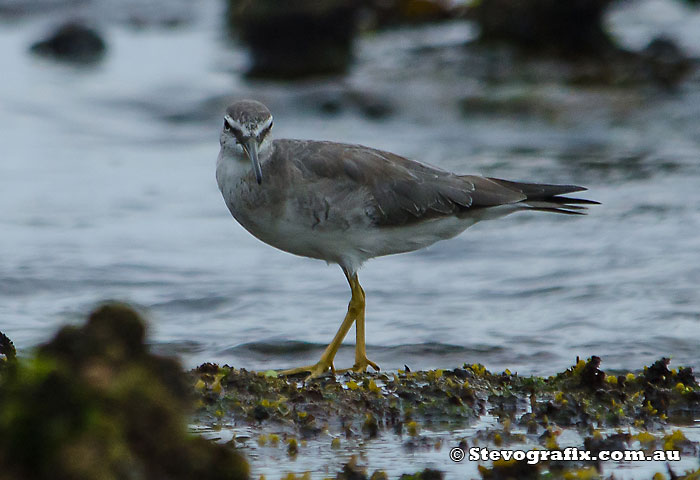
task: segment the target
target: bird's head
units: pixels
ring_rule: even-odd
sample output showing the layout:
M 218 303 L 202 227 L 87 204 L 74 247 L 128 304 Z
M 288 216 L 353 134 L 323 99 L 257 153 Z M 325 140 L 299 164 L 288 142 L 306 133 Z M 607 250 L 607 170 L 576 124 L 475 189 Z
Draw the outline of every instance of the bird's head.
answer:
M 267 107 L 261 103 L 253 100 L 243 100 L 234 103 L 227 108 L 224 117 L 223 129 L 220 138 L 221 149 L 237 158 L 251 162 L 258 184 L 262 183 L 262 172 L 258 156 L 260 152 L 265 151 L 270 144 L 271 138 L 270 132 L 273 125 L 273 117 Z

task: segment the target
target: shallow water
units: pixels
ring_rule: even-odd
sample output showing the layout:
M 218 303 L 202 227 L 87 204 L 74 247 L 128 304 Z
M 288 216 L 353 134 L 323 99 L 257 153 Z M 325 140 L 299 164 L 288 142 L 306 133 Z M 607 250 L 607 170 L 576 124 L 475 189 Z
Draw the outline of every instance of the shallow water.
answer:
M 28 55 L 27 47 L 47 29 L 47 19 L 35 15 L 4 21 L 0 30 L 0 57 L 5 65 L 0 93 L 0 205 L 0 327 L 22 350 L 44 341 L 64 322 L 79 321 L 96 303 L 110 298 L 139 304 L 151 319 L 151 340 L 159 350 L 180 355 L 187 365 L 215 361 L 252 369 L 281 368 L 315 360 L 343 318 L 350 291 L 338 267 L 276 251 L 252 238 L 229 216 L 213 179 L 221 112 L 232 98 L 257 97 L 274 111 L 276 136 L 346 141 L 375 146 L 452 170 L 523 180 L 584 184 L 591 189 L 585 196 L 603 202 L 586 217 L 573 218 L 540 213 L 522 214 L 475 226 L 459 237 L 419 252 L 371 260 L 359 274 L 368 298 L 368 355 L 387 369 L 444 367 L 480 362 L 490 369 L 549 374 L 567 367 L 579 356 L 600 355 L 606 369 L 637 369 L 662 356 L 673 356 L 673 365 L 700 367 L 700 192 L 700 77 L 696 74 L 673 93 L 652 88 L 572 87 L 549 80 L 539 83 L 516 80 L 490 84 L 466 58 L 460 45 L 475 35 L 469 23 L 390 31 L 360 39 L 356 66 L 347 78 L 289 84 L 243 80 L 245 54 L 228 43 L 220 27 L 218 3 L 200 2 L 198 14 L 181 27 L 134 29 L 115 15 L 100 18 L 111 50 L 101 64 L 86 68 L 67 67 Z M 641 12 L 615 11 L 608 23 L 628 46 L 640 47 L 662 27 L 698 56 L 698 14 L 659 2 L 645 2 Z M 389 109 L 388 117 L 371 119 L 362 110 L 378 101 Z M 335 365 L 352 363 L 352 332 Z
M 436 469 L 444 472 L 446 478 L 481 478 L 477 467 L 485 462 L 471 461 L 467 458 L 458 462 L 450 460 L 450 450 L 458 445 L 464 439 L 468 439 L 468 446 L 494 449 L 498 448 L 486 439 L 489 432 L 500 432 L 497 418 L 486 414 L 470 427 L 447 430 L 443 429 L 422 429 L 418 437 L 400 436 L 386 431 L 373 440 L 346 439 L 341 436 L 325 435 L 311 439 L 300 445 L 298 455 L 288 455 L 285 431 L 277 430 L 280 442 L 260 444 L 259 438 L 270 434 L 270 428 L 223 425 L 216 429 L 193 426 L 192 431 L 219 442 L 231 442 L 243 451 L 254 466 L 254 475 L 264 475 L 276 479 L 280 472 L 280 465 L 284 465 L 284 471 L 302 475 L 309 471 L 312 479 L 333 478 L 353 456 L 369 475 L 376 470 L 384 470 L 390 478 L 399 478 L 402 474 L 419 472 L 426 468 Z M 676 474 L 697 469 L 697 457 L 684 453 L 679 461 L 670 462 L 654 461 L 610 461 L 600 462 L 600 474 L 622 479 L 649 478 L 656 472 L 667 472 L 668 463 Z M 527 441 L 510 443 L 507 449 L 527 451 L 540 448 L 535 435 L 527 435 L 525 429 L 515 428 L 512 433 L 525 435 Z M 565 430 L 557 439 L 561 449 L 572 447 L 580 449 L 584 439 L 574 430 Z M 700 428 L 683 428 L 685 436 L 692 441 L 700 441 Z M 335 437 L 341 441 L 339 448 L 331 448 L 331 443 Z M 641 448 L 637 442 L 632 442 L 631 448 L 637 450 Z M 639 432 L 635 429 L 630 429 L 632 435 Z M 317 465 L 323 466 L 324 471 L 318 470 Z M 615 434 L 613 430 L 604 434 Z M 289 438 L 297 438 L 291 433 Z

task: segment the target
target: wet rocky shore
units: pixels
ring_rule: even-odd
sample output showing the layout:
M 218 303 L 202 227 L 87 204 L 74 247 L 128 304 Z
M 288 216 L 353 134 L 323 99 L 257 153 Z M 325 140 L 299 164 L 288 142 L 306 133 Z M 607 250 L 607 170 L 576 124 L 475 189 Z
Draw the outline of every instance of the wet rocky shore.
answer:
M 677 451 L 687 462 L 660 462 L 656 472 L 646 469 L 634 478 L 698 478 L 699 442 L 688 437 L 700 417 L 700 385 L 691 369 L 673 365 L 666 357 L 635 372 L 604 372 L 600 358 L 579 359 L 567 370 L 548 377 L 522 376 L 507 370 L 496 374 L 478 363 L 450 369 L 334 375 L 304 384 L 301 377 L 282 378 L 273 371 L 259 372 L 208 363 L 186 373 L 176 360 L 151 354 L 145 342 L 145 324 L 138 312 L 123 304 L 107 304 L 94 311 L 83 326 L 66 326 L 38 350 L 16 356 L 11 341 L 3 335 L 0 345 L 0 478 L 181 478 L 242 479 L 260 475 L 275 478 L 417 478 L 426 479 L 443 478 L 445 471 L 432 465 L 411 472 L 400 458 L 427 451 L 443 458 L 445 466 L 455 467 L 454 448 L 467 453 L 473 448 L 563 451 L 570 446 L 596 453 L 605 450 Z M 615 466 L 598 461 L 564 461 L 555 459 L 534 464 L 521 459 L 471 462 L 480 478 L 616 478 Z M 367 468 L 374 448 L 386 450 L 388 444 L 394 455 L 392 468 Z

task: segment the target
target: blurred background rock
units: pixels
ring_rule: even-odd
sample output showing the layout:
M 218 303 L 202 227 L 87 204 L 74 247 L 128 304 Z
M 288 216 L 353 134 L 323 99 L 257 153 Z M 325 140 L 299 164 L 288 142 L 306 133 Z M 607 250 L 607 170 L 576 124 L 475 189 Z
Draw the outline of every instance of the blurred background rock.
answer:
M 240 480 L 249 478 L 249 468 L 245 459 L 233 449 L 206 440 L 186 432 L 186 416 L 192 408 L 192 392 L 177 361 L 149 354 L 145 343 L 145 324 L 137 313 L 125 305 L 109 304 L 93 312 L 84 326 L 62 328 L 51 341 L 41 346 L 33 357 L 2 368 L 0 378 L 0 477 L 4 480 L 43 479 L 67 479 L 100 480 L 124 478 Z
M 628 81 L 658 81 L 667 86 L 675 85 L 690 69 L 690 61 L 669 38 L 662 39 L 673 51 L 665 51 L 661 63 L 655 51 L 638 53 L 626 50 L 616 44 L 604 25 L 604 15 L 614 0 L 575 0 L 564 2 L 553 0 L 483 0 L 465 3 L 434 0 L 367 0 L 363 2 L 298 0 L 281 4 L 273 0 L 229 0 L 228 15 L 232 35 L 246 44 L 250 54 L 249 75 L 281 79 L 328 74 L 343 74 L 352 62 L 353 39 L 358 33 L 407 25 L 464 19 L 473 20 L 480 30 L 477 39 L 480 44 L 505 44 L 529 55 L 556 55 L 562 60 L 574 61 L 587 60 L 584 69 L 600 63 L 606 71 L 617 65 L 618 72 L 598 74 L 597 81 L 618 82 L 622 75 Z
M 318 1 L 314 0 L 294 0 L 282 3 L 274 0 L 245 0 L 228 2 L 228 13 L 232 33 L 241 39 L 250 49 L 251 65 L 248 74 L 255 76 L 278 78 L 292 78 L 312 75 L 344 73 L 351 61 L 353 39 L 355 35 L 359 4 L 351 0 Z
M 31 51 L 44 56 L 51 57 L 61 61 L 90 64 L 101 59 L 105 52 L 106 48 L 105 42 L 95 30 L 77 22 L 69 22 L 61 25 L 45 38 L 35 43 L 31 47 Z
M 606 31 L 603 24 L 605 11 L 615 0 L 572 0 L 564 2 L 553 0 L 482 0 L 475 3 L 470 11 L 481 29 L 480 40 L 487 42 L 503 41 L 524 49 L 542 52 L 551 52 L 571 56 L 592 55 L 604 53 L 614 48 L 614 42 Z

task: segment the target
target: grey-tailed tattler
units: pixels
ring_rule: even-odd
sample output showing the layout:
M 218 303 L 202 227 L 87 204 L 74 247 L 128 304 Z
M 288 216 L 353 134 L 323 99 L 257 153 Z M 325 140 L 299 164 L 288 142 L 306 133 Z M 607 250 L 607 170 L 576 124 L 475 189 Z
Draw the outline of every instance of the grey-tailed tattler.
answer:
M 438 241 L 454 237 L 478 221 L 499 218 L 516 211 L 536 210 L 568 214 L 582 214 L 588 205 L 596 202 L 562 195 L 587 189 L 579 186 L 525 183 L 480 176 L 455 174 L 387 152 L 359 145 L 321 141 L 272 138 L 273 117 L 266 106 L 254 100 L 242 100 L 229 106 L 225 113 L 215 176 L 226 204 L 234 218 L 248 231 L 263 242 L 286 252 L 339 264 L 352 290 L 346 315 L 337 333 L 316 364 L 282 371 L 286 375 L 309 372 L 307 380 L 335 370 L 333 362 L 338 348 L 352 325 L 356 325 L 355 363 L 350 370 L 363 373 L 369 365 L 379 371 L 379 366 L 367 358 L 365 343 L 365 293 L 360 285 L 357 272 L 363 263 L 370 258 L 422 249 Z

